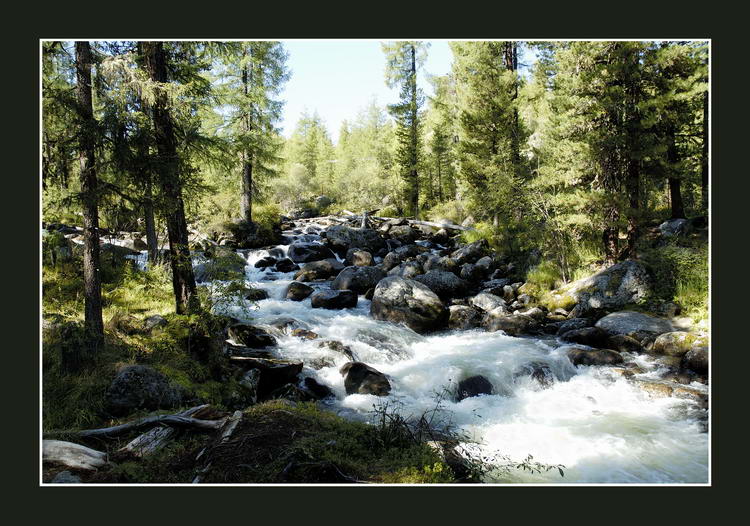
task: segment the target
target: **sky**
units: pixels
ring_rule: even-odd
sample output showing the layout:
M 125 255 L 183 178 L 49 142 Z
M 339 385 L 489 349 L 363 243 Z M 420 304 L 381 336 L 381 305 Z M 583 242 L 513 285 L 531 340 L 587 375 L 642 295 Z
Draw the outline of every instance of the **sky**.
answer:
M 359 111 L 366 107 L 374 97 L 379 105 L 395 103 L 398 99 L 398 88 L 388 89 L 384 81 L 385 57 L 381 49 L 381 40 L 288 40 L 283 42 L 289 54 L 288 66 L 291 71 L 291 77 L 281 95 L 286 102 L 281 124 L 283 136 L 289 137 L 304 110 L 312 113 L 316 110 L 325 123 L 333 141 L 337 143 L 339 130 L 343 120 L 353 120 Z M 450 71 L 452 55 L 447 41 L 427 41 L 431 44 L 427 52 L 427 60 L 423 69 L 418 75 L 418 83 L 427 96 L 433 94 L 426 75 L 443 75 Z

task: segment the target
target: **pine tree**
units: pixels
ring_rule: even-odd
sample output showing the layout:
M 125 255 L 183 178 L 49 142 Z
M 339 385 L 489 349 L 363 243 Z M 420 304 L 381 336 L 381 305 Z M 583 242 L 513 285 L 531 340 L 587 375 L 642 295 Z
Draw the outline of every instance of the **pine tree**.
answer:
M 426 45 L 416 41 L 399 41 L 382 45 L 386 58 L 386 84 L 391 88 L 400 87 L 400 102 L 388 107 L 397 122 L 398 154 L 398 162 L 407 186 L 407 201 L 410 212 L 415 217 L 419 218 L 419 180 L 418 171 L 420 146 L 419 141 L 420 123 L 419 108 L 423 105 L 424 97 L 417 85 L 417 69 L 424 62 L 426 55 Z

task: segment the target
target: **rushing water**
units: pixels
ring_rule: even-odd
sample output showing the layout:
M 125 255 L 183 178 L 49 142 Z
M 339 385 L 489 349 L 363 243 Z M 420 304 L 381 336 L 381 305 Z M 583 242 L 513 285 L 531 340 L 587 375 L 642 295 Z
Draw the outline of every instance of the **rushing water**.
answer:
M 497 394 L 468 398 L 456 403 L 449 398 L 442 400 L 443 413 L 461 432 L 478 442 L 482 454 L 498 453 L 518 462 L 530 454 L 539 462 L 565 465 L 563 478 L 554 470 L 539 475 L 517 470 L 489 473 L 487 482 L 596 483 L 705 483 L 708 477 L 708 434 L 702 431 L 700 419 L 702 411 L 693 400 L 673 398 L 653 398 L 631 382 L 600 367 L 574 367 L 565 356 L 565 348 L 553 338 L 542 339 L 510 337 L 501 332 L 449 331 L 422 336 L 405 327 L 372 319 L 369 315 L 370 302 L 361 295 L 356 308 L 341 310 L 312 309 L 309 298 L 300 302 L 286 300 L 283 295 L 294 274 L 254 268 L 254 263 L 266 255 L 285 255 L 288 247 L 282 245 L 272 250 L 255 250 L 247 253 L 246 284 L 268 291 L 269 298 L 253 304 L 224 306 L 226 313 L 262 326 L 283 318 L 292 318 L 321 337 L 317 340 L 307 340 L 285 335 L 277 336 L 281 357 L 305 362 L 303 373 L 332 388 L 337 400 L 328 402 L 332 409 L 353 418 L 369 418 L 373 407 L 384 400 L 372 395 L 346 395 L 338 368 L 349 360 L 341 353 L 317 347 L 320 340 L 338 340 L 351 348 L 357 358 L 389 376 L 393 388 L 387 399 L 397 403 L 405 415 L 418 415 L 435 407 L 437 395 L 467 376 L 482 374 L 490 380 Z M 528 376 L 515 374 L 529 362 L 546 363 L 555 380 L 547 389 Z M 657 378 L 660 365 L 647 357 L 626 355 L 626 361 L 636 362 L 644 371 L 639 377 Z M 301 236 L 288 232 L 295 240 L 318 241 L 313 228 Z M 316 288 L 329 287 L 329 283 L 311 283 Z

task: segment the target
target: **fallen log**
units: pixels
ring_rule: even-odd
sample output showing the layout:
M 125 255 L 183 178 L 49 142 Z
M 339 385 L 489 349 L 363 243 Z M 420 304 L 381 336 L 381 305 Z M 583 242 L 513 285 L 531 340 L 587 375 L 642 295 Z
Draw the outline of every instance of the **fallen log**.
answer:
M 92 449 L 82 445 L 70 442 L 54 440 L 43 440 L 43 461 L 62 464 L 71 468 L 93 471 L 107 464 L 108 460 L 106 453 Z
M 164 447 L 177 431 L 172 427 L 156 427 L 138 436 L 117 452 L 129 454 L 141 458 L 152 454 Z

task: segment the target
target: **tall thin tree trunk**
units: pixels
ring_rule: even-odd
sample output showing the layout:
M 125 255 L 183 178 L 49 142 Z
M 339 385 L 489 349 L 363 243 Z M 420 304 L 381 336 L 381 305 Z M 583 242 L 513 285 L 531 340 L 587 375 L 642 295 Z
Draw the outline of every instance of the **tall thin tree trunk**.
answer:
M 161 90 L 156 96 L 152 111 L 159 164 L 159 180 L 165 204 L 165 213 L 170 252 L 170 259 L 177 314 L 194 313 L 199 307 L 193 270 L 188 245 L 188 236 L 179 170 L 179 163 L 172 119 L 167 104 L 166 94 Z M 167 81 L 167 72 L 166 57 L 163 47 L 163 42 L 143 42 L 150 79 L 164 85 Z
M 708 191 L 709 181 L 709 167 L 708 163 L 709 151 L 709 94 L 707 90 L 703 96 L 703 116 L 702 139 L 701 174 L 701 186 L 702 208 L 707 214 L 709 205 L 709 195 Z
M 671 214 L 671 219 L 685 218 L 684 206 L 681 191 L 681 182 L 679 178 L 673 177 L 668 177 L 669 190 L 670 194 Z M 677 149 L 674 129 L 669 129 L 667 136 L 668 143 L 667 148 L 667 153 L 668 169 L 670 174 L 674 174 L 676 165 L 679 161 L 679 153 Z
M 438 159 L 437 165 L 438 185 L 438 198 L 439 202 L 443 203 L 443 191 L 442 187 L 441 170 L 441 160 L 439 156 Z
M 241 215 L 244 220 L 248 222 L 252 222 L 252 160 L 250 151 L 244 151 L 242 155 L 243 159 L 242 166 L 242 185 L 241 208 Z M 250 78 L 249 77 L 249 69 L 246 63 L 242 71 L 242 80 L 245 97 L 248 98 Z M 245 134 L 249 133 L 251 129 L 249 113 L 243 114 L 243 125 Z M 243 58 L 247 56 L 247 51 L 243 51 Z
M 515 102 L 518 96 L 518 83 L 514 76 L 511 98 L 513 104 L 511 130 L 511 158 L 514 172 L 517 176 L 520 171 L 520 140 L 519 119 L 517 106 Z M 504 60 L 507 70 L 513 73 L 517 72 L 517 42 L 505 42 L 505 55 Z
M 91 67 L 92 69 L 92 55 L 90 43 L 79 41 L 75 43 L 78 111 L 80 120 L 79 141 L 80 179 L 83 203 L 84 250 L 83 259 L 85 310 L 85 325 L 87 330 L 91 351 L 94 352 L 102 347 L 104 339 L 103 332 L 100 267 L 97 179 L 95 163 L 95 138 L 96 124 L 93 112 Z
M 158 239 L 156 231 L 154 211 L 153 194 L 151 174 L 147 172 L 145 175 L 145 186 L 144 213 L 148 251 L 148 257 L 151 265 L 155 264 L 159 261 Z
M 417 91 L 416 68 L 416 50 L 414 45 L 411 45 L 411 108 L 411 146 L 410 150 L 411 156 L 411 168 L 410 172 L 411 186 L 411 205 L 415 218 L 419 219 L 419 185 L 417 169 L 418 132 L 417 111 Z

